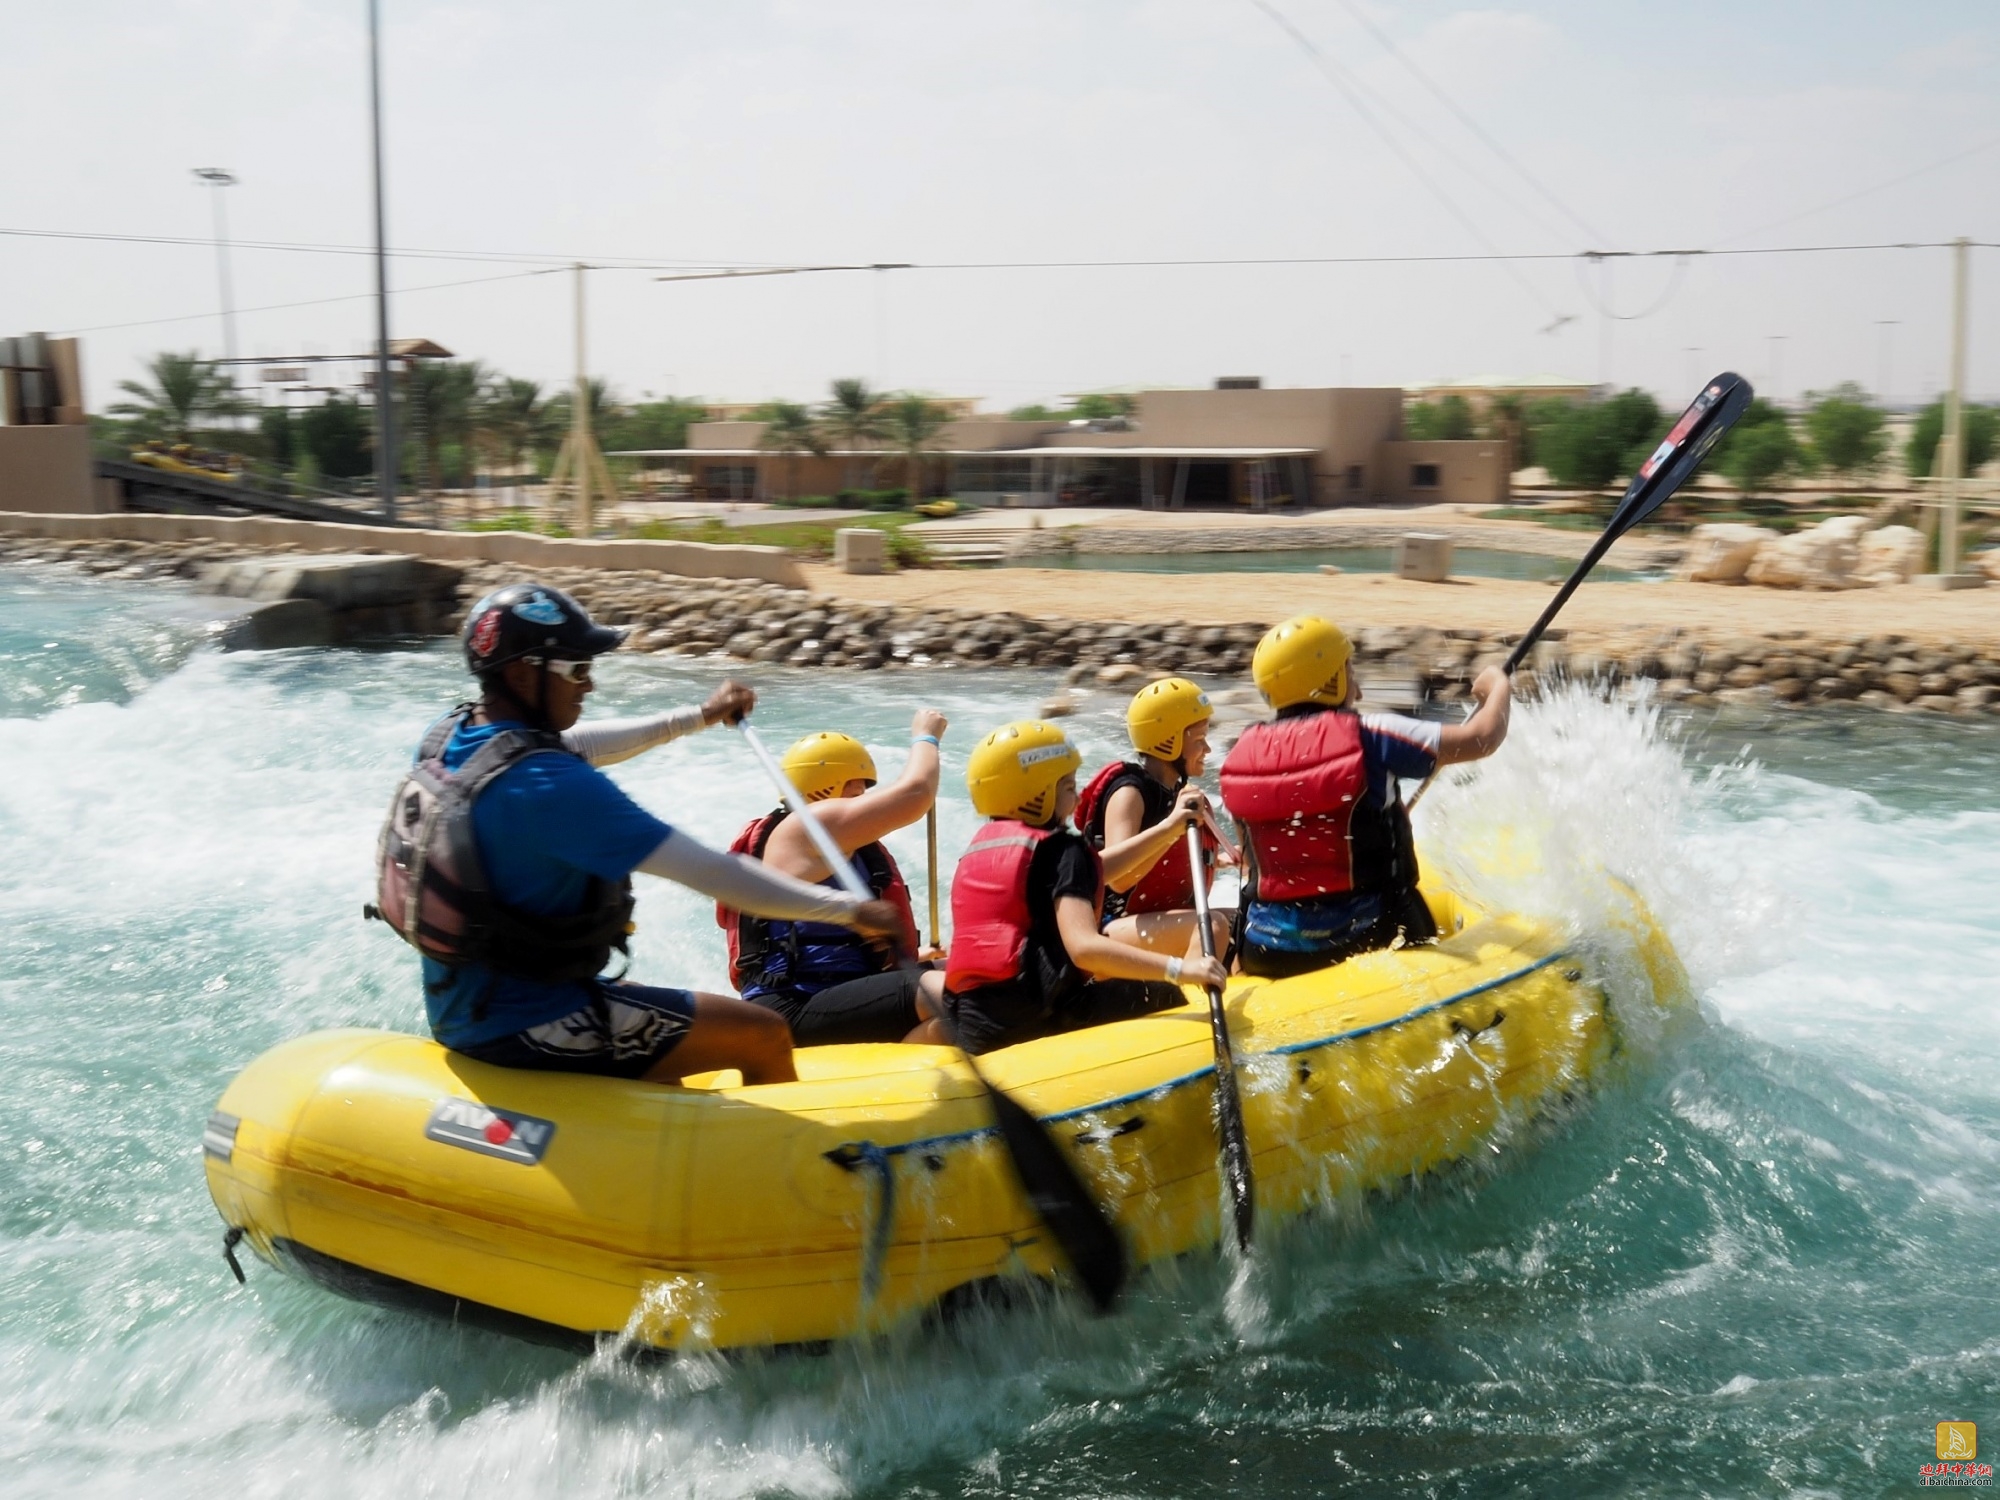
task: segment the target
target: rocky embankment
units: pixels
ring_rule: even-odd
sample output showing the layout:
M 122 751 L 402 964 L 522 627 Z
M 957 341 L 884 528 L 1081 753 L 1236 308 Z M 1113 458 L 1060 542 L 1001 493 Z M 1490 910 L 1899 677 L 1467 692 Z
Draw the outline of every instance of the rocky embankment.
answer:
M 823 668 L 892 669 L 900 666 L 1019 667 L 1064 671 L 1069 681 L 1116 685 L 1157 672 L 1183 672 L 1217 685 L 1247 675 L 1254 646 L 1270 620 L 1247 620 L 1225 624 L 1139 624 L 842 601 L 768 584 L 690 579 L 654 573 L 563 571 L 546 575 L 607 621 L 631 627 L 633 650 Z M 2000 713 L 2000 642 L 1921 642 L 1890 633 L 1847 639 L 1790 631 L 1765 635 L 1662 632 L 1643 639 L 1576 647 L 1557 629 L 1537 650 L 1516 683 L 1524 692 L 1557 675 L 1623 684 L 1649 679 L 1668 701 L 1809 704 L 1845 702 L 1883 709 L 1965 714 Z M 1363 664 L 1432 698 L 1460 698 L 1480 667 L 1500 660 L 1519 635 L 1458 628 L 1378 626 L 1358 629 L 1356 647 Z M 252 556 L 248 549 L 207 542 L 59 541 L 0 536 L 0 561 L 58 566 L 123 579 L 202 579 L 218 563 Z M 516 569 L 491 565 L 470 568 L 461 587 L 460 610 L 483 591 L 519 577 Z

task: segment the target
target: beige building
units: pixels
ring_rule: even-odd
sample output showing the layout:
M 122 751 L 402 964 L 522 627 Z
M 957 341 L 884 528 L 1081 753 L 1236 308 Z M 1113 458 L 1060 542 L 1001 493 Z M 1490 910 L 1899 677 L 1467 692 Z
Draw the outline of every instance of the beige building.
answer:
M 1224 389 L 1142 391 L 1132 417 L 1089 421 L 1021 421 L 969 413 L 946 424 L 923 463 L 922 493 L 989 505 L 1127 505 L 1154 509 L 1316 507 L 1391 499 L 1502 503 L 1510 493 L 1506 445 L 1496 442 L 1403 442 L 1404 391 L 1396 388 L 1265 389 L 1234 377 Z M 753 499 L 909 485 L 906 458 L 885 446 L 817 455 L 775 452 L 763 446 L 764 424 L 749 419 L 693 424 L 688 448 L 628 455 L 683 470 L 692 491 L 706 498 Z

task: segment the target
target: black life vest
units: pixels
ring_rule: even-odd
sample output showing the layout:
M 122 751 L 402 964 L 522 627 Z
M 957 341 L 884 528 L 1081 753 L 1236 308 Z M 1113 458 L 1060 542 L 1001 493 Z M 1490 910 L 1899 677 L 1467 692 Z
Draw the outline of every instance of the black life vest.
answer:
M 718 903 L 715 917 L 727 940 L 731 981 L 744 997 L 783 991 L 806 997 L 848 980 L 895 968 L 897 955 L 885 952 L 849 927 L 819 922 L 797 922 L 745 914 Z M 902 951 L 914 954 L 919 942 L 909 890 L 891 853 L 876 841 L 855 851 L 853 858 L 873 894 L 896 905 L 902 928 Z M 745 826 L 728 850 L 761 859 L 771 836 L 789 814 L 783 806 Z M 838 885 L 831 876 L 823 884 Z
M 508 907 L 492 895 L 478 852 L 472 815 L 477 798 L 499 775 L 534 754 L 573 754 L 553 732 L 513 728 L 498 731 L 455 772 L 446 768 L 442 754 L 456 731 L 468 721 L 476 705 L 462 704 L 431 729 L 395 793 L 377 845 L 377 903 L 364 908 L 364 916 L 382 920 L 423 955 L 452 966 L 479 964 L 503 975 L 549 984 L 592 979 L 604 970 L 613 951 L 628 952 L 634 906 L 630 879 L 614 882 L 591 878 L 581 911 L 568 916 L 540 916 Z

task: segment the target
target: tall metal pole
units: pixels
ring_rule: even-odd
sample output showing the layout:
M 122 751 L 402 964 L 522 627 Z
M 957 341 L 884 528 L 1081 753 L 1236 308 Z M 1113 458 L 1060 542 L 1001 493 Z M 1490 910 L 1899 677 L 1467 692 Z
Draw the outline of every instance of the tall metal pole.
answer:
M 195 177 L 213 188 L 212 196 L 215 230 L 214 234 L 224 342 L 225 359 L 233 364 L 237 354 L 229 257 L 229 240 L 227 228 L 224 190 L 239 180 L 230 172 L 217 166 L 193 169 Z
M 394 394 L 390 369 L 388 295 L 386 261 L 378 0 L 368 0 L 369 44 L 375 234 L 377 341 L 375 366 L 376 446 L 376 486 L 383 517 L 393 523 L 397 517 L 397 487 L 398 461 L 394 415 Z
M 574 462 L 573 470 L 577 491 L 577 536 L 588 540 L 594 531 L 589 455 L 591 451 L 591 430 L 585 336 L 585 264 L 574 264 L 574 311 L 575 377 L 571 444 Z
M 1953 293 L 1951 379 L 1945 400 L 1943 436 L 1943 488 L 1938 569 L 1941 575 L 1951 576 L 1959 571 L 1959 511 L 1964 470 L 1963 395 L 1966 371 L 1969 256 L 1970 240 L 1962 236 L 1953 241 Z

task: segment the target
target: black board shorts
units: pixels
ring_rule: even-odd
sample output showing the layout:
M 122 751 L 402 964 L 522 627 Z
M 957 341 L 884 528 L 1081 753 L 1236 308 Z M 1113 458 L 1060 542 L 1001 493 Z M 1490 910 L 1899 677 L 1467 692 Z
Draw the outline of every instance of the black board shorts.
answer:
M 1051 1004 L 1039 988 L 1023 981 L 985 986 L 962 993 L 947 992 L 943 999 L 948 1018 L 966 1052 L 976 1055 L 1051 1034 L 1141 1016 L 1181 1005 L 1187 998 L 1178 986 L 1161 981 L 1113 979 L 1088 981 L 1066 996 L 1059 1006 Z
M 790 1025 L 796 1046 L 900 1042 L 921 1022 L 916 1007 L 921 970 L 913 968 L 863 976 L 831 986 L 807 997 L 788 991 L 768 991 L 747 997 L 751 1002 L 781 1014 Z
M 643 986 L 623 981 L 599 981 L 592 1001 L 568 1015 L 495 1040 L 453 1048 L 462 1055 L 498 1066 L 632 1079 L 641 1078 L 678 1046 L 695 1019 L 695 996 L 688 990 Z

